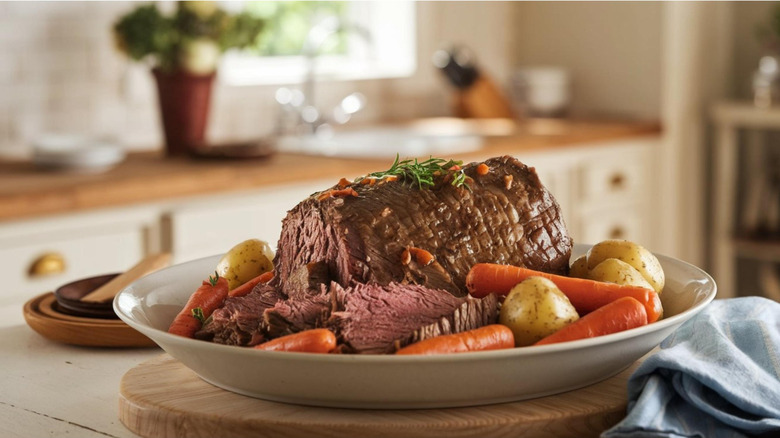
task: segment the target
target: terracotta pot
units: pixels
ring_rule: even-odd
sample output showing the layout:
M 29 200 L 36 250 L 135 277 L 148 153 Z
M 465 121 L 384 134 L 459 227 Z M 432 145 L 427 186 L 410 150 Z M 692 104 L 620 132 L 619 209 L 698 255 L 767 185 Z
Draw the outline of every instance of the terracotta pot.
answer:
M 211 92 L 216 74 L 204 75 L 193 75 L 182 71 L 167 73 L 154 68 L 153 72 L 157 85 L 160 108 L 166 143 L 166 155 L 171 156 L 187 154 L 191 149 L 204 142 L 209 112 Z

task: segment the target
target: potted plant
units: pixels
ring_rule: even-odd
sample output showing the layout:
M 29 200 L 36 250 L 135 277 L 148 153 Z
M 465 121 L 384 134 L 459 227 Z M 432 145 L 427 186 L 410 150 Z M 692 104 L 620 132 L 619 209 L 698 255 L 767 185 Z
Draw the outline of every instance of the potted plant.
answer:
M 175 11 L 168 15 L 163 14 L 155 4 L 140 5 L 119 19 L 113 28 L 119 49 L 131 59 L 149 63 L 156 81 L 166 144 L 167 155 L 180 155 L 204 142 L 212 89 L 221 53 L 229 49 L 244 48 L 255 44 L 264 26 L 264 20 L 245 13 L 231 14 L 218 7 L 215 2 L 182 1 L 177 3 Z

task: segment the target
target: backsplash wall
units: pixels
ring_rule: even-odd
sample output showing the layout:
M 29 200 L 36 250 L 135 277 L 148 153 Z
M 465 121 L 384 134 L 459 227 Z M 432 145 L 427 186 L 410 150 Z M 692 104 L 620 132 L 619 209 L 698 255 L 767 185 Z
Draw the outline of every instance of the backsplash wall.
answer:
M 115 49 L 110 29 L 118 17 L 135 6 L 130 2 L 0 2 L 0 156 L 28 156 L 34 139 L 46 133 L 68 133 L 98 135 L 112 138 L 129 149 L 158 149 L 162 141 L 154 82 L 147 67 L 129 62 Z M 500 11 L 511 6 L 499 2 L 491 5 L 467 4 L 459 6 L 460 13 L 443 23 L 435 19 L 446 3 L 418 3 L 418 24 L 418 72 L 411 78 L 334 83 L 318 87 L 318 102 L 332 102 L 357 89 L 368 96 L 369 105 L 355 120 L 367 122 L 378 120 L 441 115 L 449 115 L 449 89 L 430 64 L 430 55 L 441 44 L 459 38 L 462 28 L 457 21 L 459 16 L 476 30 L 495 27 L 494 20 L 485 19 L 483 23 L 473 23 L 473 8 L 493 11 L 492 16 L 507 16 Z M 218 84 L 214 91 L 208 137 L 214 141 L 240 140 L 272 133 L 278 110 L 272 96 L 279 85 L 234 87 Z M 490 32 L 487 37 L 468 42 L 479 49 L 481 45 L 488 49 L 482 60 L 500 71 L 505 70 L 508 35 L 497 39 Z

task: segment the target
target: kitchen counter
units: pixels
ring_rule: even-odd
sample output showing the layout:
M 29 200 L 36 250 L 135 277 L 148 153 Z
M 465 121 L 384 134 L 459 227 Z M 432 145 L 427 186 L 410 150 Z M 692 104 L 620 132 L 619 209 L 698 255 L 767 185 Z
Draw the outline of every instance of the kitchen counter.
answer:
M 40 336 L 25 323 L 22 313 L 23 301 L 0 306 L 0 349 L 3 353 L 2 362 L 3 377 L 0 381 L 0 436 L 11 438 L 16 437 L 69 436 L 86 437 L 137 437 L 118 421 L 118 401 L 117 397 L 120 379 L 126 371 L 140 363 L 163 353 L 160 348 L 127 349 L 87 348 L 56 343 Z
M 269 186 L 332 178 L 349 177 L 388 167 L 388 160 L 350 159 L 288 154 L 277 154 L 267 160 L 224 161 L 214 160 L 207 161 L 184 158 L 163 159 L 159 153 L 136 153 L 109 172 L 93 175 L 43 172 L 37 169 L 29 162 L 0 161 L 0 218 L 0 222 L 63 213 L 70 213 L 97 208 L 130 205 L 178 197 L 254 189 Z M 659 134 L 662 128 L 655 122 L 607 122 L 539 120 L 520 124 L 512 136 L 487 138 L 484 147 L 471 153 L 453 157 L 466 161 L 483 159 L 490 156 L 545 150 L 573 148 L 595 142 L 632 138 Z

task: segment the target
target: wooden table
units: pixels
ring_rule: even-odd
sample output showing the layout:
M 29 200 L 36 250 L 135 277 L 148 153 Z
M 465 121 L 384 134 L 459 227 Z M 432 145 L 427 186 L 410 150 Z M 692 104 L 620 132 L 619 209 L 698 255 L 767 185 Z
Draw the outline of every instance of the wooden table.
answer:
M 24 303 L 20 302 L 0 306 L 0 347 L 3 376 L 0 380 L 0 436 L 8 438 L 42 436 L 71 436 L 89 438 L 119 437 L 128 438 L 137 436 L 124 427 L 118 419 L 118 388 L 121 377 L 129 369 L 162 353 L 159 348 L 116 349 L 77 347 L 53 342 L 39 335 L 26 325 L 22 315 L 22 307 Z

